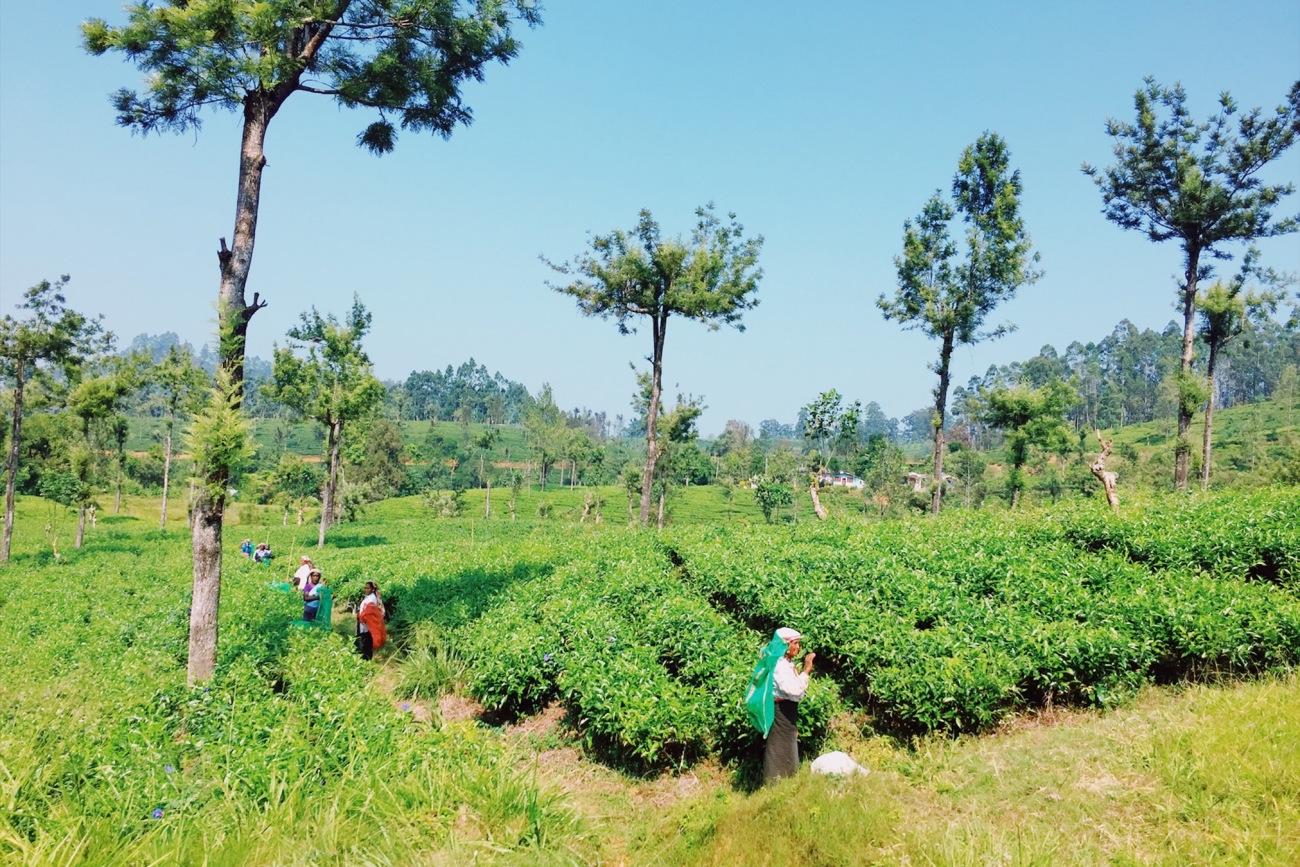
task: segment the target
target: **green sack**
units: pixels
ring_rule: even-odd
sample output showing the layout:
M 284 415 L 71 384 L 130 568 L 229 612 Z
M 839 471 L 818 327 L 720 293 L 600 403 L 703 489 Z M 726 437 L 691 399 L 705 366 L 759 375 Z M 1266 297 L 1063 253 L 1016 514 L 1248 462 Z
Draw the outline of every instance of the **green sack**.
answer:
M 759 661 L 754 670 L 745 699 L 746 712 L 751 723 L 766 738 L 773 724 L 775 712 L 773 688 L 773 675 L 776 664 L 785 655 L 788 645 L 784 640 L 774 634 L 772 640 L 761 653 Z

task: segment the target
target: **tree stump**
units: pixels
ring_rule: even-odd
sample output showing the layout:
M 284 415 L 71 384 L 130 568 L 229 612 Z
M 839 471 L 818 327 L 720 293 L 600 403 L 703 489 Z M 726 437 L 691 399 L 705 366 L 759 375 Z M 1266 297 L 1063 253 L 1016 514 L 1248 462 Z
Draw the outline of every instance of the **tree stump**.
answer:
M 1102 447 L 1102 451 L 1089 467 L 1094 476 L 1102 483 L 1107 501 L 1112 511 L 1117 513 L 1119 508 L 1119 501 L 1116 490 L 1117 472 L 1105 470 L 1105 462 L 1113 447 L 1113 440 L 1103 440 L 1099 430 L 1095 432 Z

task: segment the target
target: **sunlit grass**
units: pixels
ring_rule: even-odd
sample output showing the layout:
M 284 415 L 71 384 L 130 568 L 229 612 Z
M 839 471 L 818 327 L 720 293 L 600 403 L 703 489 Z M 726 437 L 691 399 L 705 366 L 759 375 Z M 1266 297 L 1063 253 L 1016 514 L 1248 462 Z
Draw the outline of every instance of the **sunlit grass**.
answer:
M 643 863 L 704 864 L 1069 864 L 1247 864 L 1292 865 L 1300 862 L 1300 680 L 1295 675 L 1228 686 L 1191 686 L 1178 690 L 1146 689 L 1132 705 L 1110 712 L 1067 712 L 1013 724 L 993 736 L 952 739 L 932 737 L 905 748 L 880 741 L 844 740 L 840 745 L 873 770 L 865 779 L 821 779 L 808 773 L 749 797 L 720 789 L 680 805 L 645 836 L 636 858 Z

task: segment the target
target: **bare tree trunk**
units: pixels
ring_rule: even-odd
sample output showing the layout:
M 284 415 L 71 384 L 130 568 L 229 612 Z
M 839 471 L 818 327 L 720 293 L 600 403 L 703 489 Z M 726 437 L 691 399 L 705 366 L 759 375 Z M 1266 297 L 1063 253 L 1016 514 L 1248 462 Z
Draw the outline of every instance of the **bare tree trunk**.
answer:
M 1113 440 L 1103 440 L 1099 430 L 1096 432 L 1097 438 L 1102 447 L 1102 451 L 1090 465 L 1090 471 L 1103 485 L 1107 501 L 1112 511 L 1117 513 L 1119 508 L 1119 502 L 1116 489 L 1117 472 L 1105 470 L 1105 461 L 1110 454 L 1113 446 Z
M 666 484 L 661 490 L 658 503 L 657 529 L 660 530 L 664 529 L 665 517 Z
M 79 549 L 83 546 L 86 517 L 86 506 L 84 503 L 79 506 L 78 513 L 78 522 L 74 542 L 74 548 Z
M 237 396 L 242 396 L 247 328 L 252 316 L 265 305 L 255 292 L 252 305 L 245 302 L 245 289 L 252 261 L 260 200 L 262 173 L 265 167 L 264 142 L 268 124 L 293 87 L 272 94 L 250 93 L 245 96 L 236 210 L 231 249 L 222 238 L 218 255 L 220 274 L 218 307 L 221 367 L 228 372 Z M 210 679 L 215 671 L 222 554 L 221 539 L 229 469 L 225 467 L 205 467 L 207 487 L 195 502 L 192 527 L 193 576 L 187 680 L 190 685 Z
M 206 580 L 196 580 L 190 610 L 189 664 L 188 677 L 190 682 L 194 683 L 210 679 L 215 669 L 218 634 L 217 616 L 221 586 L 220 577 L 222 553 L 221 549 L 224 497 L 215 503 L 208 500 L 206 492 L 202 492 L 196 503 L 192 540 L 193 562 L 196 576 L 203 576 Z
M 662 388 L 662 357 L 667 318 L 666 314 L 660 317 L 652 317 L 653 339 L 651 392 L 649 405 L 647 411 L 647 456 L 645 468 L 643 472 L 640 511 L 640 519 L 642 526 L 649 526 L 650 508 L 653 495 L 652 487 L 655 474 L 655 466 L 659 457 L 659 449 L 657 439 L 657 421 Z
M 11 424 L 10 446 L 7 461 L 7 476 L 5 492 L 5 506 L 3 536 L 0 542 L 0 562 L 7 562 L 10 556 L 11 544 L 15 514 L 15 493 L 21 438 L 21 425 L 23 404 L 25 371 L 25 358 L 19 353 L 15 366 L 15 380 L 14 401 Z
M 1202 464 L 1200 478 L 1202 491 L 1208 490 L 1210 474 L 1213 419 L 1213 415 L 1215 400 L 1215 368 L 1217 357 L 1218 345 L 1210 345 L 1207 363 L 1208 397 L 1205 411 L 1204 428 L 1202 448 Z
M 810 482 L 809 494 L 813 504 L 814 511 L 819 520 L 824 521 L 827 519 L 827 511 L 820 501 L 819 495 L 817 489 L 817 482 L 815 478 Z
M 166 527 L 167 512 L 170 472 L 170 466 L 172 458 L 172 425 L 170 421 L 166 429 L 164 444 L 164 476 L 162 488 L 162 496 L 160 514 L 160 530 L 165 531 Z
M 938 367 L 939 383 L 934 393 L 936 416 L 933 423 L 934 433 L 934 488 L 932 493 L 931 514 L 939 515 L 944 486 L 943 475 L 943 464 L 945 440 L 943 426 L 946 408 L 946 401 L 950 375 L 950 361 L 953 348 L 954 336 L 951 330 L 944 334 L 940 360 Z
M 1180 358 L 1180 370 L 1183 377 L 1188 379 L 1192 374 L 1192 364 L 1194 356 L 1195 332 L 1195 309 L 1200 250 L 1199 246 L 1193 245 L 1187 250 L 1187 267 L 1183 292 L 1184 329 L 1182 350 Z M 1184 405 L 1180 387 L 1180 395 L 1178 403 L 1177 434 L 1175 453 L 1175 473 L 1174 482 L 1176 490 L 1185 492 L 1188 487 L 1190 460 L 1190 444 L 1186 438 L 1193 417 L 1194 407 Z
M 322 506 L 318 536 L 318 548 L 324 548 L 326 533 L 333 521 L 338 477 L 338 465 L 340 442 L 340 423 L 336 419 L 328 424 L 328 449 L 329 463 L 326 481 L 322 496 Z

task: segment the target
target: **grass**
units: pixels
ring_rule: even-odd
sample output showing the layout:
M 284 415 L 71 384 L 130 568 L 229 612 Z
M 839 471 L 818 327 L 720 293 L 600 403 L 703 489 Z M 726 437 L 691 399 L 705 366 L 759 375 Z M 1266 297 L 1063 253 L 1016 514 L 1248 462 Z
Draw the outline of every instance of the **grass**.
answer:
M 1229 686 L 1192 686 L 1182 690 L 1146 689 L 1132 704 L 1113 712 L 1067 712 L 1024 718 L 990 737 L 957 739 L 931 738 L 907 746 L 846 738 L 838 745 L 873 770 L 867 777 L 849 780 L 819 778 L 807 773 L 748 797 L 717 786 L 681 803 L 646 830 L 634 850 L 637 863 L 692 864 L 1053 864 L 1300 864 L 1300 681 L 1291 676 Z
M 583 756 L 567 722 L 552 712 L 511 727 L 401 713 L 401 702 L 431 704 L 463 688 L 465 665 L 431 622 L 411 629 L 403 652 L 386 648 L 383 675 L 354 658 L 346 635 L 310 636 L 283 627 L 301 609 L 298 600 L 264 593 L 267 577 L 288 574 L 293 552 L 315 544 L 315 526 L 281 526 L 277 510 L 232 511 L 222 602 L 222 675 L 211 691 L 221 706 L 177 715 L 157 699 L 204 701 L 184 688 L 185 622 L 190 565 L 182 502 L 165 535 L 157 531 L 157 500 L 131 497 L 118 517 L 101 513 L 81 552 L 69 549 L 75 517 L 38 499 L 20 498 L 15 560 L 0 569 L 0 639 L 9 651 L 0 662 L 0 862 L 20 864 L 208 863 L 213 864 L 773 864 L 1224 864 L 1300 864 L 1300 675 L 1148 689 L 1111 711 L 1051 710 L 1014 718 L 988 737 L 864 738 L 862 719 L 839 718 L 827 749 L 843 749 L 872 771 L 866 778 L 834 781 L 804 773 L 779 785 L 749 794 L 731 768 L 709 761 L 679 773 L 636 779 Z M 435 523 L 416 497 L 374 504 L 361 523 L 337 527 L 320 559 L 330 575 L 373 576 L 381 546 L 403 548 L 403 567 L 432 575 L 475 568 L 476 543 L 490 538 L 505 545 L 575 523 L 586 490 L 526 491 L 515 524 L 495 495 L 494 516 Z M 674 507 L 677 520 L 763 520 L 744 490 L 728 504 L 713 487 L 684 489 Z M 270 538 L 281 558 L 267 571 L 232 553 L 244 535 Z M 624 495 L 607 488 L 606 523 L 626 520 Z M 42 528 L 48 520 L 58 533 L 63 562 L 52 563 Z M 833 509 L 855 508 L 848 492 L 829 492 Z M 481 516 L 482 492 L 468 492 L 465 513 Z M 533 517 L 542 498 L 556 505 L 548 523 Z M 336 606 L 336 632 L 347 632 L 351 620 Z

